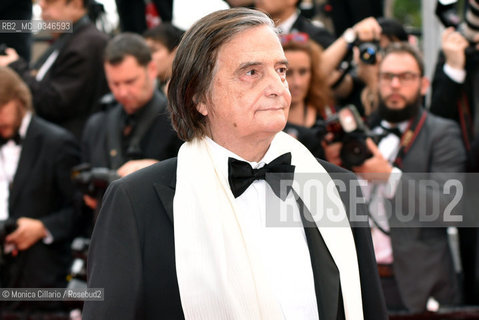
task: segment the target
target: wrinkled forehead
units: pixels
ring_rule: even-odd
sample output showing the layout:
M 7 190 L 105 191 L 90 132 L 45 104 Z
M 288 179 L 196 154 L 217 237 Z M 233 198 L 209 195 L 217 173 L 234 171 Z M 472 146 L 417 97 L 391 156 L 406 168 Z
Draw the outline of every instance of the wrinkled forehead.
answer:
M 218 48 L 216 54 L 217 62 L 219 58 L 223 59 L 234 58 L 238 59 L 240 57 L 246 59 L 249 57 L 258 57 L 263 55 L 264 57 L 275 58 L 278 56 L 284 57 L 284 52 L 276 28 L 266 25 L 259 25 L 238 32 L 233 35 Z

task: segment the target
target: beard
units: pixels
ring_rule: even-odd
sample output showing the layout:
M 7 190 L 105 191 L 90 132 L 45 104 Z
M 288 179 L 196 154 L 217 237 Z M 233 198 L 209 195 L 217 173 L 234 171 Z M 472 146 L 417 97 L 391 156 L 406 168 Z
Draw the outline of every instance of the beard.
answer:
M 422 97 L 419 91 L 415 98 L 411 101 L 406 101 L 406 105 L 401 109 L 391 109 L 387 106 L 385 101 L 381 95 L 379 94 L 378 108 L 378 112 L 381 118 L 391 123 L 397 123 L 405 121 L 410 119 L 416 116 L 421 108 L 422 102 Z

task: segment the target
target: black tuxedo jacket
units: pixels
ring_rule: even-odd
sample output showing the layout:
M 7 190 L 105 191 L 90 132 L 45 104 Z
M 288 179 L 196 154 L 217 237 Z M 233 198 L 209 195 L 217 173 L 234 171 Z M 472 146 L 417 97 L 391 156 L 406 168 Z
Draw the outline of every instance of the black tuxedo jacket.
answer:
M 48 121 L 58 124 L 70 131 L 80 140 L 83 127 L 89 115 L 99 108 L 99 100 L 108 90 L 103 69 L 103 51 L 108 39 L 106 35 L 97 30 L 93 24 L 87 22 L 77 27 L 60 50 L 58 56 L 41 81 L 37 81 L 32 75 L 28 64 L 22 59 L 8 65 L 17 72 L 28 85 L 32 93 L 34 107 L 37 114 Z
M 72 135 L 64 129 L 33 116 L 25 138 L 22 142 L 22 149 L 17 169 L 13 181 L 9 197 L 9 216 L 16 219 L 26 217 L 41 220 L 52 235 L 54 240 L 52 244 L 46 244 L 41 240 L 25 251 L 20 251 L 17 257 L 8 256 L 7 264 L 2 268 L 3 287 L 64 287 L 66 283 L 66 276 L 71 259 L 70 244 L 71 240 L 75 234 L 75 229 L 78 218 L 72 206 L 74 189 L 70 176 L 72 167 L 78 164 L 80 159 L 79 147 Z
M 105 195 L 104 203 L 94 230 L 88 261 L 88 287 L 93 288 L 104 288 L 104 301 L 90 302 L 84 304 L 83 319 L 184 319 L 180 298 L 175 267 L 175 253 L 173 229 L 173 201 L 176 183 L 176 157 L 141 170 L 113 183 Z M 330 264 L 331 259 L 328 252 L 321 255 L 315 250 L 322 247 L 320 233 L 311 234 L 316 228 L 305 228 L 312 262 L 320 319 L 344 319 L 342 303 L 336 266 Z M 370 237 L 370 231 L 367 224 L 353 229 L 358 256 L 363 304 L 365 319 L 383 319 L 387 318 Z M 347 187 L 350 180 L 355 180 L 355 176 L 326 162 L 320 162 L 334 178 L 340 179 Z M 341 194 L 347 213 L 349 210 L 349 190 Z M 357 205 L 358 213 L 366 213 L 365 207 Z M 333 270 L 331 279 L 321 274 L 330 274 L 327 268 Z M 326 266 L 319 270 L 321 261 L 326 261 Z

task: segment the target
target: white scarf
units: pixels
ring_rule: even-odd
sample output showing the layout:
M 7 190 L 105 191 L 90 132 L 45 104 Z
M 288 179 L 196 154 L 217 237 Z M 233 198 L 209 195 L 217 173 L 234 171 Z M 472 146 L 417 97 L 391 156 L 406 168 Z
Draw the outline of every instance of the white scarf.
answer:
M 259 250 L 238 222 L 235 200 L 226 178 L 219 174 L 214 164 L 206 139 L 196 139 L 183 145 L 178 153 L 177 182 L 173 206 L 176 267 L 182 306 L 186 319 L 284 319 L 281 310 L 267 281 L 267 275 L 262 265 Z M 293 188 L 299 195 L 311 213 L 339 271 L 346 319 L 363 319 L 361 291 L 357 258 L 354 241 L 343 204 L 332 180 L 316 159 L 300 142 L 280 131 L 271 142 L 270 151 L 278 155 L 288 152 L 292 152 L 292 165 L 295 165 L 295 177 L 301 173 L 321 174 L 321 178 L 308 181 L 312 188 L 305 189 L 299 187 L 299 183 L 293 182 Z M 334 210 L 334 220 L 338 222 L 325 221 L 325 214 Z M 322 190 L 321 194 L 308 192 L 308 190 Z M 310 206 L 315 202 L 318 206 Z M 328 190 L 323 189 L 328 184 Z

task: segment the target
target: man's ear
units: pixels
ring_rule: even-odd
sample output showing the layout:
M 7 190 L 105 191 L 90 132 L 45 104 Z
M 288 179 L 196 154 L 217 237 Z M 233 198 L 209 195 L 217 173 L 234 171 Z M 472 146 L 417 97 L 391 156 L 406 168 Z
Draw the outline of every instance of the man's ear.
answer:
M 158 68 L 155 60 L 152 59 L 147 65 L 147 68 L 149 75 L 151 79 L 156 79 L 157 77 Z
M 420 91 L 423 96 L 425 96 L 429 88 L 430 82 L 428 77 L 424 76 L 423 76 L 421 80 L 421 91 Z
M 203 116 L 207 116 L 208 115 L 208 111 L 205 103 L 201 102 L 200 102 L 196 104 L 196 108 L 198 112 L 202 114 Z

